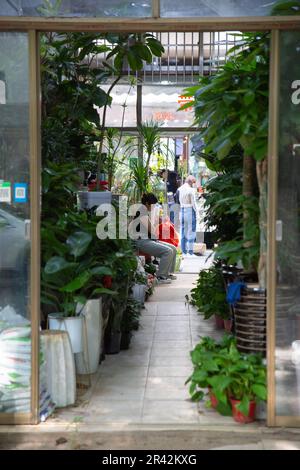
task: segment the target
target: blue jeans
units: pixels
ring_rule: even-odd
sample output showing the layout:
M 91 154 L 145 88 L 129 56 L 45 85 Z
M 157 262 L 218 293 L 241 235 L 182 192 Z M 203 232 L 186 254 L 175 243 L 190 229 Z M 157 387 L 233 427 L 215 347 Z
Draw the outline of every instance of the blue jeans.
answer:
M 195 242 L 196 238 L 196 211 L 191 207 L 186 208 L 181 208 L 180 218 L 181 228 L 181 248 L 183 255 L 188 253 L 193 254 L 193 246 Z

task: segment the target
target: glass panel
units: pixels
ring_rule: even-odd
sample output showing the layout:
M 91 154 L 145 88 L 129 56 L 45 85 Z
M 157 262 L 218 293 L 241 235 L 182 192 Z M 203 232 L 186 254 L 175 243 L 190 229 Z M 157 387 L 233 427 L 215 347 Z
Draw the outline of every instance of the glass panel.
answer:
M 0 7 L 0 16 L 46 16 L 69 17 L 103 17 L 107 16 L 114 17 L 147 17 L 151 16 L 151 0 L 139 0 L 134 2 L 129 0 L 62 0 L 58 2 L 54 0 L 47 2 L 40 0 L 2 0 Z M 52 7 L 46 6 L 46 3 L 53 5 Z
M 184 111 L 178 111 L 178 108 L 189 99 L 182 96 L 184 90 L 180 87 L 163 85 L 161 86 L 157 86 L 143 85 L 143 121 L 150 120 L 159 121 L 163 127 L 180 127 L 187 128 L 191 126 L 193 122 L 193 111 L 191 107 Z
M 132 127 L 136 126 L 136 87 L 129 84 L 126 85 L 117 85 L 113 90 L 110 95 L 112 98 L 112 102 L 111 106 L 107 108 L 106 119 L 106 127 Z M 103 108 L 98 109 L 100 119 L 100 123 L 102 119 Z M 109 85 L 100 86 L 107 92 L 109 88 Z
M 31 392 L 30 384 L 31 372 L 31 358 L 29 294 L 30 232 L 29 220 L 30 216 L 30 209 L 28 197 L 29 177 L 29 118 L 28 65 L 28 39 L 27 34 L 19 33 L 0 33 L 0 192 L 0 412 L 30 412 L 30 404 Z
M 180 0 L 160 0 L 161 6 L 161 17 L 229 17 L 252 16 L 263 16 L 270 15 L 273 7 L 277 1 L 266 2 L 265 0 L 199 0 L 186 0 L 184 3 Z
M 279 161 L 278 199 L 277 230 L 277 293 L 276 320 L 276 415 L 281 416 L 300 416 L 300 178 L 300 52 L 300 32 L 281 32 L 281 42 L 280 59 L 281 69 L 280 98 Z

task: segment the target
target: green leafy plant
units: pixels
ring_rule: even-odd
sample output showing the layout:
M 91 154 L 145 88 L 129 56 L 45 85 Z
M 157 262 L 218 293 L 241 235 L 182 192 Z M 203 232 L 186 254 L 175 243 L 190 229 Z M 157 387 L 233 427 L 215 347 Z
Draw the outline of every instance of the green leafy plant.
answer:
M 146 263 L 144 269 L 145 267 L 145 271 L 150 274 L 155 275 L 157 271 L 157 266 L 155 264 L 151 263 Z
M 266 252 L 266 220 L 267 168 L 266 163 L 268 128 L 268 97 L 269 75 L 269 33 L 245 33 L 236 35 L 239 40 L 238 44 L 228 52 L 228 61 L 218 69 L 217 73 L 211 76 L 201 78 L 199 86 L 192 87 L 187 90 L 187 95 L 194 97 L 195 120 L 200 129 L 200 136 L 204 141 L 204 154 L 214 155 L 221 161 L 226 158 L 234 146 L 239 145 L 243 148 L 243 193 L 245 204 L 243 212 L 243 221 L 246 233 L 246 225 L 251 222 L 251 215 L 246 204 L 247 198 L 255 196 L 258 184 L 259 190 L 260 260 L 257 267 L 261 287 L 265 288 L 266 276 L 265 268 Z M 249 241 L 244 244 L 249 247 L 252 242 Z M 190 106 L 190 102 L 182 108 Z
M 164 50 L 164 49 L 160 42 L 151 34 L 139 34 L 132 33 L 128 34 L 107 34 L 106 39 L 114 46 L 107 56 L 106 60 L 113 58 L 113 64 L 111 69 L 113 69 L 115 75 L 107 93 L 107 98 L 103 110 L 100 138 L 99 157 L 97 167 L 97 187 L 98 191 L 100 182 L 99 178 L 102 168 L 102 154 L 104 143 L 107 108 L 110 105 L 111 101 L 110 95 L 113 89 L 119 82 L 123 75 L 123 69 L 125 64 L 128 63 L 133 74 L 143 68 L 144 62 L 151 63 L 153 55 L 160 58 Z M 124 119 L 124 112 L 123 114 L 123 121 Z
M 61 242 L 53 235 L 52 242 L 55 238 L 55 244 L 52 243 L 52 249 L 57 252 L 57 255 L 50 257 L 47 261 L 42 271 L 42 303 L 49 305 L 55 308 L 55 312 L 59 312 L 64 316 L 77 316 L 76 306 L 79 301 L 83 306 L 89 298 L 95 298 L 105 294 L 113 295 L 115 292 L 102 286 L 101 288 L 103 276 L 112 275 L 114 271 L 109 267 L 104 265 L 100 265 L 96 258 L 85 257 L 93 239 L 92 235 L 88 232 L 83 230 L 77 230 L 70 234 L 65 242 Z
M 225 375 L 224 367 L 225 363 L 222 353 L 227 352 L 234 339 L 230 336 L 225 335 L 220 343 L 209 337 L 203 337 L 191 353 L 190 352 L 193 365 L 193 372 L 186 382 L 186 384 L 190 383 L 189 390 L 192 401 L 199 401 L 205 398 L 208 389 L 213 389 L 218 401 L 217 411 L 224 415 L 229 416 L 232 414 L 230 404 L 227 396 L 224 392 L 229 382 Z M 212 385 L 211 380 L 214 384 L 214 388 Z
M 196 286 L 196 287 L 191 290 L 191 303 L 196 306 L 199 312 L 207 319 L 214 315 L 217 315 L 224 319 L 230 319 L 230 310 L 227 302 L 226 301 L 226 294 L 224 281 L 220 265 L 214 264 L 210 269 L 200 271 Z
M 250 354 L 243 354 L 238 351 L 236 345 L 236 340 L 231 336 L 225 336 L 220 343 L 208 337 L 204 337 L 191 353 L 194 370 L 191 376 L 187 379 L 186 383 L 190 383 L 190 393 L 193 400 L 197 401 L 203 399 L 208 388 L 218 401 L 217 410 L 222 414 L 228 415 L 231 414 L 230 406 L 229 402 L 230 398 L 234 398 L 242 402 L 236 406 L 244 415 L 248 415 L 250 401 L 265 401 L 267 397 L 266 380 L 266 368 L 260 355 Z
M 126 308 L 123 315 L 121 326 L 121 331 L 125 333 L 129 333 L 133 331 L 134 330 L 138 330 L 139 326 L 139 321 L 141 314 L 141 306 L 139 302 L 132 298 L 128 298 Z

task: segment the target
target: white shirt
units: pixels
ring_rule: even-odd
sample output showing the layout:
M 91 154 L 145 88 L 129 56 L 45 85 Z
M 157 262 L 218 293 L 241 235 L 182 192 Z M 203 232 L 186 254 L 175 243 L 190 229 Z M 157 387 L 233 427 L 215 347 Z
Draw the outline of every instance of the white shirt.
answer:
M 197 212 L 197 207 L 195 195 L 195 191 L 188 183 L 184 183 L 179 189 L 179 199 L 180 205 L 182 208 L 193 207 L 196 212 Z

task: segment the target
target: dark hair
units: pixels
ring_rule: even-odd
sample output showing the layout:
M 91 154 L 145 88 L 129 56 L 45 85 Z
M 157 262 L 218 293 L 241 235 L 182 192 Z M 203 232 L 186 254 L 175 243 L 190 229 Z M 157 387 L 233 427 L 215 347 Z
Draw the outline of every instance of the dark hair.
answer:
M 150 204 L 150 205 L 155 204 L 159 201 L 158 200 L 154 193 L 147 193 L 145 194 L 143 194 L 141 201 L 143 205 Z

